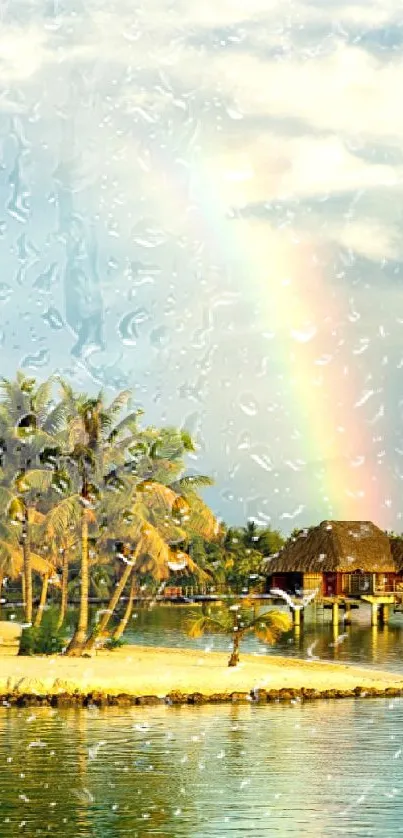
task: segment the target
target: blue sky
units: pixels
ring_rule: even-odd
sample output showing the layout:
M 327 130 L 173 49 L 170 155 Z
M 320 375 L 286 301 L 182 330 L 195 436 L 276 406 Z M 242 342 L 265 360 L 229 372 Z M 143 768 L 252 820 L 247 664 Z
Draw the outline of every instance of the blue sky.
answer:
M 18 366 L 41 377 L 57 369 L 86 389 L 132 386 L 150 422 L 186 424 L 199 442 L 192 466 L 217 478 L 208 500 L 227 521 L 242 522 L 248 515 L 286 530 L 340 514 L 351 497 L 351 517 L 371 517 L 382 525 L 401 529 L 399 500 L 403 465 L 401 367 L 403 363 L 402 236 L 403 113 L 401 103 L 403 29 L 397 2 L 356 3 L 249 0 L 214 3 L 148 1 L 142 5 L 129 2 L 12 0 L 1 8 L 0 71 L 0 318 L 3 374 L 12 375 Z M 348 401 L 343 390 L 335 393 L 344 436 L 338 448 L 346 483 L 335 488 L 334 466 L 307 426 L 301 388 L 292 383 L 302 345 L 321 330 L 319 349 L 326 345 L 329 365 L 326 394 L 318 382 L 317 409 L 324 424 L 332 422 L 331 365 L 345 365 L 357 398 Z M 276 307 L 277 286 L 294 281 L 301 304 L 288 314 Z M 312 270 L 319 274 L 321 301 L 319 305 L 309 280 Z M 349 429 L 354 427 L 363 441 L 349 446 Z M 377 506 L 368 482 L 376 478 Z

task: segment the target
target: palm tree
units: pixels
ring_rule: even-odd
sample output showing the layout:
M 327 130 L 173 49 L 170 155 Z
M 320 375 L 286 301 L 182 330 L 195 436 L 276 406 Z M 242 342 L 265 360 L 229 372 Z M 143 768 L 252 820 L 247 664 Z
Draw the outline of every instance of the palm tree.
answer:
M 135 596 L 137 587 L 137 579 L 135 574 L 133 571 L 131 578 L 131 582 L 129 592 L 129 596 L 126 605 L 124 613 L 118 625 L 115 629 L 113 633 L 113 640 L 119 640 L 124 633 L 127 627 L 131 617 L 133 611 L 134 601 Z
M 169 428 L 158 431 L 153 428 L 146 428 L 137 440 L 136 475 L 139 481 L 133 481 L 133 473 L 125 489 L 117 498 L 117 516 L 111 505 L 107 510 L 109 528 L 125 543 L 126 555 L 122 557 L 126 564 L 125 568 L 98 625 L 86 645 L 87 650 L 93 649 L 98 635 L 104 633 L 129 580 L 132 575 L 129 597 L 124 614 L 113 636 L 117 639 L 124 632 L 132 613 L 136 583 L 135 577 L 149 572 L 157 581 L 167 580 L 171 572 L 179 568 L 205 581 L 211 577 L 194 562 L 186 550 L 190 538 L 196 534 L 201 534 L 206 538 L 213 538 L 218 528 L 217 520 L 211 511 L 198 495 L 196 489 L 200 486 L 210 486 L 212 482 L 210 478 L 202 476 L 181 477 L 184 467 L 184 454 L 195 449 L 187 432 Z M 173 481 L 169 485 L 164 485 L 164 481 Z
M 24 552 L 21 540 L 20 534 L 17 529 L 2 523 L 0 529 L 0 575 L 1 583 L 7 578 L 14 580 L 19 579 L 24 573 Z M 35 552 L 30 551 L 30 562 L 32 571 L 38 574 L 42 579 L 42 588 L 41 599 L 42 609 L 38 609 L 38 613 L 42 614 L 46 599 L 47 588 L 50 583 L 59 585 L 53 564 L 42 556 Z M 40 620 L 34 624 L 39 625 Z
M 172 568 L 177 568 L 178 553 L 171 547 L 170 540 L 183 541 L 186 534 L 175 525 L 171 525 L 166 515 L 158 520 L 155 507 L 169 497 L 171 502 L 175 497 L 170 490 L 156 483 L 150 482 L 147 488 L 147 503 L 135 496 L 144 492 L 143 484 L 132 492 L 133 507 L 125 512 L 121 505 L 117 523 L 111 511 L 110 527 L 116 539 L 120 541 L 121 549 L 118 555 L 124 565 L 124 569 L 99 622 L 85 645 L 86 652 L 93 649 L 99 636 L 104 633 L 115 611 L 119 601 L 131 576 L 150 574 L 159 582 L 168 579 Z M 195 565 L 190 556 L 179 552 L 180 565 L 203 578 L 207 578 L 206 574 Z M 122 633 L 130 617 L 134 599 L 134 590 L 130 604 L 121 624 L 117 630 L 119 637 Z M 147 505 L 150 501 L 151 496 L 154 503 L 152 516 Z M 108 541 L 110 532 L 105 536 Z M 102 548 L 102 539 L 99 546 Z
M 91 524 L 97 525 L 98 519 L 97 513 L 106 477 L 125 464 L 128 450 L 135 441 L 134 433 L 139 411 L 128 413 L 121 419 L 119 414 L 128 406 L 131 395 L 129 391 L 121 392 L 109 406 L 105 406 L 102 392 L 94 399 L 75 395 L 66 383 L 62 381 L 62 389 L 68 417 L 68 450 L 67 461 L 71 472 L 72 465 L 80 482 L 78 495 L 81 509 L 80 540 L 81 544 L 80 557 L 80 601 L 77 627 L 67 651 L 67 655 L 81 655 L 87 639 L 88 629 L 89 561 L 89 540 Z
M 46 452 L 55 447 L 57 434 L 63 420 L 63 410 L 60 405 L 54 403 L 52 396 L 54 382 L 52 378 L 37 387 L 35 380 L 26 378 L 22 373 L 18 373 L 15 383 L 3 378 L 0 382 L 0 498 L 9 518 L 20 525 L 20 535 L 24 561 L 24 573 L 23 586 L 25 606 L 25 618 L 28 623 L 32 623 L 33 603 L 32 592 L 31 531 L 36 519 L 36 508 L 42 492 L 47 492 L 52 482 L 52 471 L 46 464 Z
M 66 616 L 68 604 L 69 563 L 75 555 L 78 545 L 76 529 L 73 523 L 60 539 L 59 554 L 59 561 L 61 565 L 61 591 L 60 608 L 57 628 L 59 629 L 63 626 Z
M 253 633 L 262 641 L 272 645 L 282 633 L 290 630 L 292 623 L 289 615 L 279 611 L 271 609 L 259 615 L 255 614 L 251 603 L 245 601 L 241 603 L 234 601 L 229 601 L 217 610 L 208 609 L 201 617 L 198 613 L 188 624 L 188 633 L 191 638 L 198 638 L 206 632 L 225 634 L 232 637 L 233 647 L 228 663 L 228 667 L 235 667 L 239 661 L 240 644 L 246 633 Z

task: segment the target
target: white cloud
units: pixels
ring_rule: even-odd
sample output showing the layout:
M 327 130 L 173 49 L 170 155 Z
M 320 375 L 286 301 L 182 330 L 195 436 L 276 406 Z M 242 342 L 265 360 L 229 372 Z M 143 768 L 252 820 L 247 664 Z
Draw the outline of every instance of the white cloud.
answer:
M 27 27 L 3 27 L 0 36 L 0 80 L 1 84 L 17 81 L 19 82 L 30 78 L 37 72 L 50 57 L 46 47 L 46 34 L 38 27 L 33 26 Z
M 34 207 L 43 202 L 58 161 L 62 121 L 68 122 L 76 108 L 76 150 L 85 173 L 74 199 L 75 209 L 87 219 L 99 214 L 105 235 L 100 237 L 100 269 L 110 335 L 121 312 L 140 305 L 148 308 L 154 325 L 163 325 L 169 335 L 169 360 L 139 338 L 139 346 L 125 352 L 124 364 L 140 378 L 145 365 L 142 393 L 159 416 L 153 400 L 161 377 L 161 403 L 174 417 L 186 411 L 186 399 L 175 397 L 178 385 L 199 383 L 202 394 L 196 408 L 208 412 L 206 445 L 220 465 L 219 484 L 225 484 L 230 458 L 239 459 L 236 439 L 246 431 L 274 450 L 281 461 L 290 444 L 290 432 L 296 432 L 295 457 L 306 456 L 290 378 L 290 334 L 312 334 L 347 322 L 347 302 L 331 297 L 332 254 L 341 246 L 370 259 L 399 258 L 401 250 L 395 228 L 385 220 L 385 193 L 394 201 L 394 187 L 402 182 L 402 166 L 360 159 L 352 153 L 353 143 L 403 148 L 403 113 L 399 104 L 403 63 L 398 56 L 382 62 L 350 39 L 371 26 L 385 27 L 397 19 L 396 3 L 388 0 L 369 3 L 285 2 L 278 0 L 188 0 L 170 5 L 162 0 L 149 0 L 141 7 L 126 0 L 87 0 L 52 22 L 40 20 L 43 4 L 36 0 L 30 4 L 30 15 L 38 9 L 38 24 L 3 25 L 0 44 L 0 81 L 25 100 L 29 111 L 37 104 L 39 119 L 26 124 L 28 146 L 35 162 Z M 315 203 L 314 222 L 302 232 L 293 218 L 288 229 L 278 230 L 278 219 L 224 221 L 228 207 L 293 198 L 305 203 L 321 196 L 329 200 Z M 210 332 L 200 319 L 201 304 L 208 310 L 214 294 L 235 288 L 256 313 L 241 314 L 246 328 L 240 339 L 232 312 Z M 130 260 L 143 258 L 162 267 L 148 298 L 124 273 Z M 134 242 L 133 227 L 147 218 L 167 235 L 167 246 L 142 251 Z M 332 195 L 363 191 L 364 196 L 344 224 L 332 216 Z M 245 389 L 260 405 L 256 419 L 235 413 L 237 398 Z M 311 493 L 309 469 L 292 488 L 288 509 L 297 509 L 302 495 Z M 359 283 L 354 304 L 375 334 L 380 306 L 361 308 Z M 381 186 L 378 218 L 366 217 L 365 192 Z M 197 347 L 202 342 L 218 345 L 206 373 Z M 53 228 L 34 219 L 39 237 L 53 245 Z M 267 496 L 267 473 L 253 477 L 256 496 Z M 234 492 L 251 492 L 247 465 Z M 1 109 L 15 114 L 14 92 L 0 100 Z M 41 310 L 28 279 L 26 307 Z M 16 267 L 15 227 L 10 227 L 12 272 Z M 68 96 L 71 75 L 78 79 L 75 103 Z M 120 346 L 117 334 L 109 339 L 107 351 L 111 356 Z M 387 305 L 398 308 L 398 291 L 392 290 Z M 234 334 L 239 338 L 228 347 L 224 336 Z M 271 341 L 260 340 L 261 333 L 276 333 Z M 296 354 L 305 350 L 294 341 L 291 350 Z M 115 273 L 108 274 L 107 262 L 116 263 Z M 359 356 L 364 372 L 367 355 Z M 232 437 L 232 455 L 225 447 Z M 358 325 L 351 327 L 359 342 Z
M 403 258 L 403 250 L 399 231 L 391 227 L 369 219 L 349 221 L 343 225 L 335 223 L 330 223 L 324 232 L 324 237 L 370 260 L 399 259 Z

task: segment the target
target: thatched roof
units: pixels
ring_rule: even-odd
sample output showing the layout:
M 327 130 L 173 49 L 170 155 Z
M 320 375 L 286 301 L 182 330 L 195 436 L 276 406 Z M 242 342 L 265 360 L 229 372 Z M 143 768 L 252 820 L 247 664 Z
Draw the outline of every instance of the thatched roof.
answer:
M 392 555 L 396 568 L 397 572 L 401 572 L 403 569 L 403 538 L 390 538 L 390 547 Z
M 368 572 L 395 572 L 396 569 L 392 554 L 388 536 L 371 522 L 324 521 L 319 526 L 301 532 L 295 539 L 289 541 L 276 557 L 268 558 L 266 565 L 266 573 L 307 572 L 315 573 L 340 571 L 349 572 L 360 570 Z

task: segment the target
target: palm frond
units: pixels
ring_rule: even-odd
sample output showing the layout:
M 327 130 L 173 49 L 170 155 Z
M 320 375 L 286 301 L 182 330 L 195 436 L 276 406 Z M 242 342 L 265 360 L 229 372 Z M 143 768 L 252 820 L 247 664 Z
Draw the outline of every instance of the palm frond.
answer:
M 276 610 L 271 610 L 259 615 L 254 619 L 249 622 L 249 628 L 254 631 L 259 638 L 270 644 L 274 643 L 282 633 L 289 631 L 292 625 L 291 617 L 287 613 Z
M 77 525 L 80 520 L 82 507 L 81 508 L 80 496 L 76 494 L 62 500 L 55 506 L 50 509 L 42 523 L 43 535 L 48 539 L 55 539 L 61 543 L 66 539 L 66 533 L 70 533 L 70 528 Z
M 39 426 L 42 426 L 49 411 L 52 401 L 52 389 L 55 381 L 50 377 L 38 387 L 34 395 L 33 404 L 36 415 L 37 414 Z
M 227 634 L 229 629 L 230 628 L 225 620 L 223 621 L 218 617 L 213 617 L 209 614 L 200 616 L 198 615 L 194 618 L 191 617 L 186 621 L 185 626 L 188 636 L 195 639 L 199 638 L 206 633 L 212 633 Z
M 182 523 L 186 528 L 187 532 L 192 536 L 198 535 L 208 540 L 212 540 L 217 537 L 219 529 L 219 522 L 210 508 L 193 490 L 187 489 L 183 496 L 189 505 L 189 512 L 186 521 Z
M 138 416 L 140 415 L 140 411 L 136 411 L 129 414 L 113 427 L 108 437 L 108 443 L 115 442 L 124 431 L 130 431 L 133 435 L 137 430 L 137 426 Z M 135 441 L 132 435 L 131 441 L 127 440 L 126 443 L 127 447 Z
M 45 493 L 51 488 L 53 479 L 53 473 L 51 470 L 43 469 L 32 469 L 23 475 L 24 482 L 27 488 L 39 492 Z
M 43 429 L 53 437 L 55 434 L 60 432 L 65 426 L 67 415 L 67 404 L 61 400 L 48 414 L 43 423 Z
M 190 556 L 186 553 L 180 553 L 180 555 L 176 554 L 175 555 L 176 560 L 178 557 L 186 563 L 187 571 L 191 573 L 199 579 L 199 581 L 203 581 L 205 582 L 211 579 L 210 575 L 196 564 Z
M 170 488 L 156 481 L 150 480 L 137 484 L 137 492 L 142 494 L 146 505 L 156 506 L 157 505 L 166 512 L 171 513 L 177 496 Z
M 0 510 L 4 510 L 8 508 L 13 500 L 14 496 L 13 492 L 3 486 L 0 486 Z
M 0 566 L 2 569 L 4 574 L 8 576 L 13 580 L 17 579 L 21 573 L 23 566 L 23 557 L 21 548 L 19 544 L 16 544 L 4 539 L 0 539 Z
M 172 484 L 173 488 L 179 492 L 184 492 L 189 488 L 194 490 L 196 489 L 213 486 L 215 481 L 210 477 L 206 475 L 196 475 L 185 475 L 176 481 L 175 484 Z
M 120 414 L 124 408 L 126 408 L 132 396 L 132 391 L 128 389 L 120 392 L 113 400 L 110 405 L 106 408 L 106 412 L 112 420 Z
M 55 564 L 52 562 L 33 552 L 31 552 L 31 560 L 32 570 L 42 576 L 49 574 L 56 579 Z M 57 586 L 57 581 L 55 583 Z

